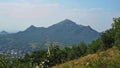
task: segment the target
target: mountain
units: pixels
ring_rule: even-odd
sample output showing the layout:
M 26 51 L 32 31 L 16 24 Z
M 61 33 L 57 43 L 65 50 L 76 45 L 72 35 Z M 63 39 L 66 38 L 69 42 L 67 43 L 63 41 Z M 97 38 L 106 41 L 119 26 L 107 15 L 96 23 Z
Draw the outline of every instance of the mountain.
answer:
M 9 33 L 5 31 L 1 31 L 0 34 L 1 35 L 5 35 Z
M 72 44 L 81 43 L 79 42 L 83 41 L 87 43 L 91 43 L 90 42 L 95 39 L 99 36 L 99 33 L 91 28 L 90 26 L 77 25 L 76 23 L 70 20 L 66 19 L 67 20 L 62 21 L 57 24 L 53 25 L 49 27 L 48 28 L 48 32 L 47 33 L 49 37 L 49 38 L 52 42 L 55 41 L 64 42 L 66 44 Z
M 51 44 L 48 42 L 53 42 L 59 44 L 61 44 L 65 46 L 76 44 L 79 44 L 81 42 L 91 43 L 93 40 L 97 39 L 100 35 L 100 33 L 96 31 L 89 26 L 87 26 L 79 25 L 72 21 L 68 19 L 66 19 L 58 23 L 48 27 L 48 28 L 41 27 L 37 27 L 33 25 L 32 25 L 25 30 L 26 31 L 21 31 L 17 33 L 7 35 L 3 36 L 0 36 L 0 48 L 6 48 L 11 49 L 13 48 L 29 50 L 36 49 L 45 49 L 47 45 L 45 44 Z

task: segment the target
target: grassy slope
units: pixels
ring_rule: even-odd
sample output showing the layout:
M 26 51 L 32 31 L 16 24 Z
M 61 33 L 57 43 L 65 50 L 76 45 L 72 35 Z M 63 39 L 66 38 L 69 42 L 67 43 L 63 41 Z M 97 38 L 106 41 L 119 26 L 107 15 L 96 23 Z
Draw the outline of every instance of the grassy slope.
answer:
M 54 68 L 120 68 L 120 51 L 116 48 L 118 47 L 115 47 L 111 48 L 105 51 L 96 53 L 97 54 L 90 54 L 86 56 L 82 57 L 81 58 L 70 61 L 63 64 L 58 65 L 53 67 Z

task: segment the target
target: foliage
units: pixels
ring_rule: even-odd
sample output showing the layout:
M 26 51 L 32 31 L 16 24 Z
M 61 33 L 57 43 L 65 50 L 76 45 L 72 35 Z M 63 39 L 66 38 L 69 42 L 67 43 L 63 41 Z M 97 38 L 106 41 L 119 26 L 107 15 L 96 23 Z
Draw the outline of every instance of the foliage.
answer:
M 113 45 L 115 40 L 114 37 L 114 33 L 113 29 L 108 29 L 110 30 L 106 30 L 106 31 L 102 33 L 101 38 L 102 42 L 104 46 L 104 49 L 111 48 Z
M 120 17 L 118 18 L 114 18 L 113 21 L 114 21 L 113 26 L 114 31 L 115 35 L 115 45 L 117 45 L 120 49 Z

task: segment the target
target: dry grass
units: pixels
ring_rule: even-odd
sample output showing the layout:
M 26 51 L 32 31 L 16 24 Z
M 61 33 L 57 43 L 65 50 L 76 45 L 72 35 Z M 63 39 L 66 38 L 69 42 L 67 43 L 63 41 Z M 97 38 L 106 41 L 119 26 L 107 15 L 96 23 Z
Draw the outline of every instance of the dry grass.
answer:
M 70 61 L 63 64 L 58 65 L 51 68 L 115 68 L 113 67 L 118 68 L 120 67 L 118 67 L 120 64 L 120 51 L 116 48 L 118 47 L 114 47 L 112 48 L 102 52 L 99 52 L 95 54 L 90 54 L 86 56 L 82 57 L 81 58 Z

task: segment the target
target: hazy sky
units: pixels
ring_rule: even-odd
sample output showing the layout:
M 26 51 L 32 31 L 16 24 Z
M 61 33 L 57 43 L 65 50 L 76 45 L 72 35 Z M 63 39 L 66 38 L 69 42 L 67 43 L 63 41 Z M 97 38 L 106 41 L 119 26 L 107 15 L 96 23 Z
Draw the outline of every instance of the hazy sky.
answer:
M 63 20 L 67 18 L 68 19 L 70 19 L 74 21 L 78 24 L 87 25 L 85 26 L 89 25 L 93 28 L 98 31 L 103 31 L 111 27 L 112 19 L 114 17 L 119 17 L 120 15 L 120 0 L 0 0 L 0 31 L 5 30 L 9 32 L 13 32 L 20 31 L 24 30 L 31 25 L 34 25 L 38 27 L 47 27 L 53 24 L 58 23 L 58 22 Z

